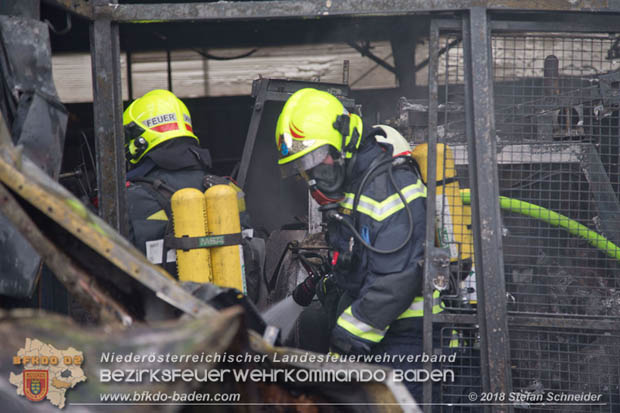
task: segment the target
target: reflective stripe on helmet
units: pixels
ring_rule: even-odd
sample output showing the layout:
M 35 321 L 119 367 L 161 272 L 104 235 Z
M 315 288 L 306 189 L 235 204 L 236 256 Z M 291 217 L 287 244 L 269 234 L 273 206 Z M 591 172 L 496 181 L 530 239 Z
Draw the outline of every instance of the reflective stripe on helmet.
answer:
M 366 195 L 361 195 L 357 208 L 357 211 L 365 214 L 377 221 L 382 221 L 404 208 L 404 204 L 401 199 L 398 193 L 394 193 L 379 203 Z M 426 187 L 419 178 L 416 183 L 408 186 L 401 190 L 402 194 L 407 201 L 409 203 L 418 198 L 426 198 Z M 352 209 L 354 204 L 355 194 L 350 193 L 346 193 L 345 198 L 339 205 L 345 208 Z
M 175 121 L 174 123 L 170 123 L 158 125 L 150 128 L 152 130 L 159 132 L 163 132 L 175 130 L 178 130 L 179 128 L 178 124 Z

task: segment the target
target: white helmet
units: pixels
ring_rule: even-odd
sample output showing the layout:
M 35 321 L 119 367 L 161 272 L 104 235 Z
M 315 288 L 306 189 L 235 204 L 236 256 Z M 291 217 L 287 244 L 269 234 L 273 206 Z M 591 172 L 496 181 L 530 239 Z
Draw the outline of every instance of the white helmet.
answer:
M 380 128 L 385 132 L 385 136 L 381 135 L 375 135 L 376 140 L 381 143 L 387 143 L 393 145 L 393 156 L 406 155 L 411 155 L 411 147 L 407 140 L 402 136 L 402 134 L 392 127 L 385 125 L 374 125 L 373 128 Z

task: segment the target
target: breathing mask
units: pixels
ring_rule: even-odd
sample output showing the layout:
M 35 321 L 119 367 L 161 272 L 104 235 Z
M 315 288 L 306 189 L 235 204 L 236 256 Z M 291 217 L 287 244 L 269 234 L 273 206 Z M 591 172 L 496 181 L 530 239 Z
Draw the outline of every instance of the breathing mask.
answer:
M 299 175 L 304 178 L 309 188 L 311 196 L 321 205 L 340 202 L 344 198 L 343 187 L 345 179 L 345 171 L 344 160 L 340 154 L 335 150 L 331 150 L 329 146 L 323 146 L 286 165 L 281 165 L 281 171 L 284 177 L 295 175 Z
M 329 156 L 326 161 L 314 167 L 307 171 L 300 171 L 300 175 L 305 179 L 309 187 L 311 195 L 319 205 L 323 205 L 340 202 L 344 198 L 343 185 L 345 177 L 344 166 L 342 159 L 335 160 Z

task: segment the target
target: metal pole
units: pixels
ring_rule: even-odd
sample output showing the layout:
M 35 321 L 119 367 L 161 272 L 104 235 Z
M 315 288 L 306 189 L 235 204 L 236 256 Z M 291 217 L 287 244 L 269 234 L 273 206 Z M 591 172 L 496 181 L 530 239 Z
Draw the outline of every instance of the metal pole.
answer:
M 168 90 L 173 93 L 172 78 L 171 55 L 171 50 L 167 48 L 166 52 L 167 72 L 167 76 Z
M 472 189 L 472 216 L 473 224 L 478 297 L 478 311 L 481 341 L 481 369 L 483 390 L 487 392 L 502 393 L 507 397 L 511 390 L 510 358 L 503 256 L 502 252 L 501 221 L 499 205 L 499 193 L 494 116 L 494 105 L 492 67 L 492 56 L 487 9 L 480 7 L 473 7 L 463 26 L 463 35 L 465 50 L 465 77 L 466 129 Z M 493 412 L 512 412 L 513 408 L 507 405 L 494 405 L 489 408 Z
M 242 161 L 236 180 L 241 188 L 244 188 L 250 164 L 251 155 L 253 151 L 262 117 L 260 115 L 265 105 L 267 93 L 267 87 L 269 83 L 269 79 L 262 79 L 258 81 L 256 88 L 256 100 L 253 108 L 254 114 L 251 119 L 245 144 L 242 156 Z
M 429 54 L 429 79 L 428 134 L 429 146 L 428 144 L 427 197 L 426 226 L 424 282 L 424 292 L 423 344 L 424 354 L 433 355 L 433 314 L 432 310 L 433 304 L 432 265 L 429 253 L 434 246 L 435 238 L 435 217 L 436 175 L 437 130 L 438 86 L 437 79 L 439 40 L 439 30 L 437 21 L 432 19 L 430 29 Z M 432 384 L 430 380 L 423 383 L 423 393 L 424 413 L 432 412 Z M 424 367 L 425 371 L 432 371 L 432 363 L 425 363 Z
M 133 101 L 133 89 L 132 68 L 132 54 L 129 50 L 126 53 L 126 64 L 127 76 L 128 94 L 128 98 L 129 102 Z
M 390 40 L 394 61 L 395 73 L 400 90 L 401 95 L 409 97 L 413 97 L 416 81 L 415 59 L 416 41 L 414 34 L 410 31 L 405 31 L 406 35 L 404 37 L 401 33 L 405 30 L 400 30 L 398 35 L 393 36 Z M 419 35 L 416 31 L 415 36 Z
M 119 40 L 118 24 L 106 19 L 98 19 L 90 23 L 90 36 L 93 82 L 93 94 L 94 128 L 96 147 L 98 192 L 99 200 L 99 215 L 122 234 L 126 236 L 128 232 L 128 226 L 125 193 L 125 179 L 124 140 L 122 126 L 122 105 Z M 95 4 L 101 5 L 110 3 L 110 0 L 94 0 Z

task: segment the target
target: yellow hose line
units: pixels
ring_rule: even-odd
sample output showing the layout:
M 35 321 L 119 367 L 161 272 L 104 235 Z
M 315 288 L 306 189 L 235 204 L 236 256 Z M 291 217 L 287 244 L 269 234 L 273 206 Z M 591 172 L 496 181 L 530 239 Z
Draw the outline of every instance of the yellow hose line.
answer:
M 556 227 L 560 227 L 565 229 L 571 234 L 586 240 L 589 244 L 598 249 L 610 257 L 620 260 L 620 248 L 616 245 L 601 235 L 591 230 L 585 226 L 563 215 L 542 207 L 523 201 L 511 198 L 500 196 L 500 206 L 502 209 L 517 213 L 537 219 Z M 469 189 L 463 189 L 461 192 L 461 197 L 464 204 L 470 204 L 471 198 Z

